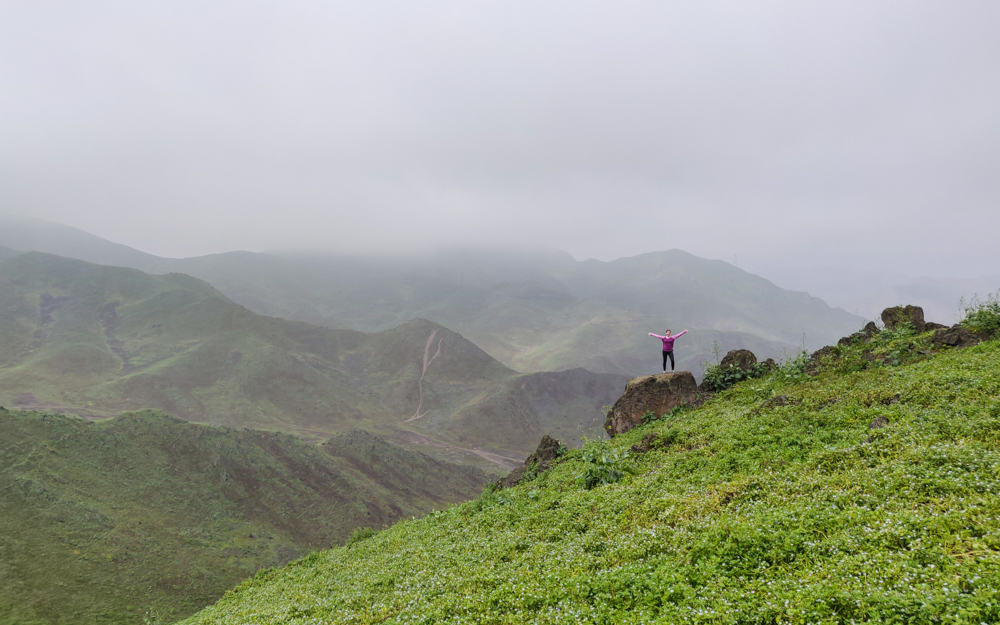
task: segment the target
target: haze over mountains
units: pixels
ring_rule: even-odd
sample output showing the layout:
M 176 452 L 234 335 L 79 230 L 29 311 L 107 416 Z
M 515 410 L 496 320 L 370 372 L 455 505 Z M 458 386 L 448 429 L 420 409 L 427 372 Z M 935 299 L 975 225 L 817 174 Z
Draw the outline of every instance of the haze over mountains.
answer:
M 292 432 L 315 441 L 356 426 L 448 458 L 510 466 L 519 463 L 545 432 L 575 443 L 584 432 L 599 432 L 603 406 L 614 402 L 626 378 L 577 369 L 554 373 L 518 374 L 454 332 L 421 319 L 375 334 L 325 328 L 256 314 L 232 302 L 203 281 L 181 274 L 154 276 L 131 269 L 98 265 L 31 251 L 0 262 L 0 404 L 104 419 L 128 410 L 156 408 L 183 419 L 214 424 Z
M 763 357 L 776 357 L 808 347 L 819 347 L 855 330 L 865 321 L 803 293 L 788 291 L 724 262 L 703 260 L 676 249 L 608 262 L 576 261 L 566 253 L 456 250 L 409 257 L 276 255 L 239 252 L 184 259 L 164 259 L 114 244 L 75 229 L 33 220 L 7 218 L 0 233 L 0 245 L 42 251 L 99 263 L 132 267 L 151 273 L 181 272 L 204 279 L 232 300 L 258 313 L 330 327 L 372 332 L 384 330 L 416 318 L 428 319 L 460 333 L 509 367 L 524 371 L 561 370 L 582 367 L 595 372 L 634 375 L 655 371 L 658 346 L 645 335 L 650 331 L 692 329 L 678 346 L 678 368 L 700 372 L 703 363 L 714 359 L 713 349 L 749 348 Z

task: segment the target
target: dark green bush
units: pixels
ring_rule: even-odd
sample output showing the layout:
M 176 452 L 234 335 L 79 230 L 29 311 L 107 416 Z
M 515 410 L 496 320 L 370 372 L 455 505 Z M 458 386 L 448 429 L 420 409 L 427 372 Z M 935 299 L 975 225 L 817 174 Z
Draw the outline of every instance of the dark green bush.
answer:
M 706 365 L 704 380 L 705 387 L 709 390 L 715 392 L 724 390 L 744 380 L 763 377 L 772 372 L 764 363 L 758 363 L 745 370 L 738 367 L 723 367 L 719 365 Z

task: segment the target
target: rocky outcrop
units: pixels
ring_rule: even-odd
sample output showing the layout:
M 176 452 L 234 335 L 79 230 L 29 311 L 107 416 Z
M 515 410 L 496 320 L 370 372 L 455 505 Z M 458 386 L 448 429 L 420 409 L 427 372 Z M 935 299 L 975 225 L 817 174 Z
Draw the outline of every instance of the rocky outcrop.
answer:
M 919 333 L 925 331 L 924 310 L 918 306 L 908 305 L 886 308 L 881 314 L 881 319 L 886 329 L 894 331 L 905 324 L 911 325 L 915 331 Z
M 502 489 L 511 487 L 521 483 L 525 478 L 529 471 L 542 472 L 548 470 L 552 463 L 559 455 L 562 444 L 557 440 L 548 435 L 544 435 L 534 453 L 528 456 L 523 465 L 517 467 L 499 483 L 498 488 Z
M 628 382 L 624 393 L 617 401 L 607 415 L 604 427 L 611 437 L 628 431 L 641 424 L 643 415 L 650 412 L 659 417 L 677 406 L 695 404 L 698 399 L 698 388 L 694 377 L 688 370 L 670 373 L 637 377 Z
M 870 342 L 873 337 L 877 335 L 880 331 L 875 322 L 868 322 L 861 331 L 842 338 L 838 342 L 838 346 L 847 346 L 853 344 L 864 342 Z
M 988 338 L 976 333 L 961 325 L 956 325 L 950 328 L 943 328 L 937 329 L 931 338 L 931 342 L 935 347 L 940 348 L 945 346 L 950 347 L 967 347 L 975 345 Z
M 745 371 L 749 369 L 758 362 L 754 352 L 744 349 L 733 350 L 728 352 L 725 357 L 721 360 L 720 367 L 727 369 L 736 367 Z
M 812 353 L 807 363 L 806 364 L 805 371 L 808 375 L 813 376 L 817 375 L 820 367 L 824 364 L 824 359 L 831 358 L 835 358 L 837 355 L 837 349 L 832 346 L 825 346 Z

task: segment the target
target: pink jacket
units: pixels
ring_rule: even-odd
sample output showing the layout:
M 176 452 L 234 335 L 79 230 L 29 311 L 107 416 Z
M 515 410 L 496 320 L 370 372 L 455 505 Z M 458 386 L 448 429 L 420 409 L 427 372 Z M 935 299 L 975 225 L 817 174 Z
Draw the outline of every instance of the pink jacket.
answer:
M 653 336 L 662 340 L 663 346 L 662 351 L 667 352 L 673 351 L 673 344 L 675 339 L 678 338 L 687 332 L 687 329 L 677 334 L 669 337 L 653 334 L 655 333 L 649 333 L 649 336 Z

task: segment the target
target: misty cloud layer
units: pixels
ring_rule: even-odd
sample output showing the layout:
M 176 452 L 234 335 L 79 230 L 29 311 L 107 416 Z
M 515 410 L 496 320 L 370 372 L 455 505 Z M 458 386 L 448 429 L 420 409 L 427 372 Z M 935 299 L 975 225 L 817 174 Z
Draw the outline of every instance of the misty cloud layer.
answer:
M 170 3 L 3 2 L 0 25 L 0 210 L 66 223 L 155 254 L 181 256 L 242 249 L 404 250 L 453 244 L 547 246 L 602 260 L 673 247 L 758 270 L 811 264 L 923 274 L 996 275 L 1000 262 L 996 233 L 1000 231 L 1000 6 L 995 2 L 674 2 Z

